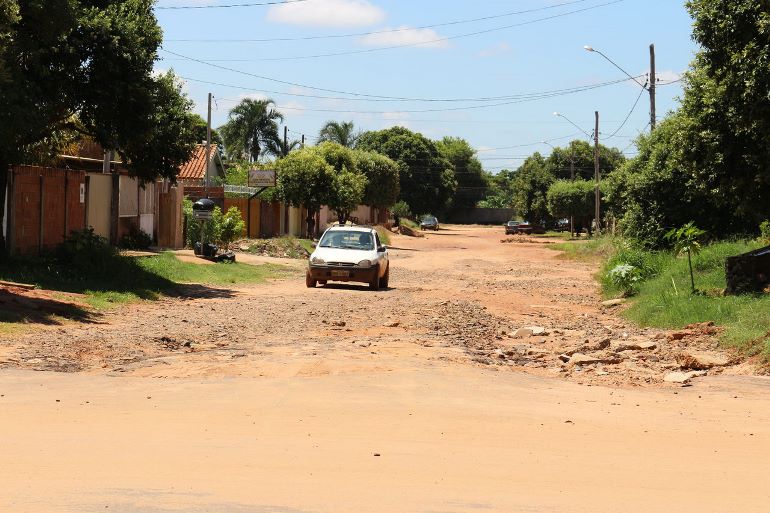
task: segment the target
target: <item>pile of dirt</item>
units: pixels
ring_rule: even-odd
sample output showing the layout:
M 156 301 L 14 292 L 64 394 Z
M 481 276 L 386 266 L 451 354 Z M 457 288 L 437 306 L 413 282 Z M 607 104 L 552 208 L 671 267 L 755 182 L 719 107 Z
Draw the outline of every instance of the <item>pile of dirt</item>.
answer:
M 501 243 L 521 243 L 544 244 L 552 244 L 556 243 L 555 241 L 546 239 L 532 237 L 527 235 L 521 234 L 515 234 L 515 235 L 506 237 L 506 238 L 500 240 Z
M 238 251 L 263 256 L 280 258 L 301 259 L 308 259 L 310 254 L 308 250 L 304 247 L 298 239 L 291 237 L 280 237 L 282 238 L 262 239 L 245 239 L 238 241 L 234 244 L 234 248 Z
M 737 355 L 729 355 L 719 348 L 718 338 L 719 330 L 712 322 L 693 325 L 681 330 L 667 332 L 622 326 L 598 325 L 595 320 L 579 316 L 558 326 L 513 326 L 510 320 L 489 313 L 485 307 L 475 302 L 461 300 L 437 302 L 418 324 L 435 338 L 451 345 L 463 347 L 474 361 L 486 365 L 521 367 L 587 382 L 607 384 L 622 384 L 653 385 L 667 382 L 682 386 L 698 376 L 719 374 L 742 363 L 744 359 Z

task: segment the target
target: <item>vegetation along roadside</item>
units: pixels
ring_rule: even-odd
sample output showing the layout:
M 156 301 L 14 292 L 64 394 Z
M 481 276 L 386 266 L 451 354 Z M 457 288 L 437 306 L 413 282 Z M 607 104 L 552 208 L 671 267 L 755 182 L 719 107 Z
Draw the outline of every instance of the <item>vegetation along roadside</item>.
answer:
M 568 242 L 546 246 L 552 249 L 564 251 L 565 258 L 601 262 L 602 266 L 597 275 L 604 296 L 608 298 L 623 296 L 628 297 L 629 305 L 623 312 L 623 316 L 644 326 L 675 329 L 691 324 L 711 321 L 724 328 L 720 341 L 727 346 L 735 347 L 750 354 L 761 354 L 770 362 L 770 294 L 725 296 L 725 258 L 763 247 L 768 242 L 762 239 L 723 241 L 705 245 L 698 252 L 691 255 L 693 275 L 692 279 L 686 254 L 678 255 L 674 251 L 644 249 L 627 239 L 606 236 L 580 242 Z M 691 279 L 695 282 L 696 292 L 691 293 Z

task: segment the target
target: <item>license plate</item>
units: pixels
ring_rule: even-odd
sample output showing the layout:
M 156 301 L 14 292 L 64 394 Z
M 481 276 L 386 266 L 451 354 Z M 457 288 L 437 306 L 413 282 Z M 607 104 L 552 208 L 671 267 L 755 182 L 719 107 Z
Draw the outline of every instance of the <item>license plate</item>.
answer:
M 331 276 L 334 277 L 344 277 L 346 278 L 350 276 L 350 272 L 349 271 L 337 270 L 332 270 L 331 272 Z

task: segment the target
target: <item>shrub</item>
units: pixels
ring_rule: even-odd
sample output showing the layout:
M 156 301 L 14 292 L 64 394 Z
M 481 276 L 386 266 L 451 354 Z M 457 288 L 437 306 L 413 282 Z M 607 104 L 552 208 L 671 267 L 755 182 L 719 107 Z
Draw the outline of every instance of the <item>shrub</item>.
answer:
M 391 212 L 393 216 L 401 218 L 409 218 L 412 214 L 410 207 L 405 201 L 401 200 L 394 204 L 391 209 Z
M 73 231 L 60 247 L 57 256 L 60 263 L 72 268 L 77 271 L 97 273 L 103 271 L 117 254 L 116 248 L 112 247 L 106 239 L 94 233 L 93 227 L 82 231 Z
M 764 220 L 760 225 L 760 229 L 761 239 L 762 239 L 766 242 L 770 243 L 770 220 Z
M 238 208 L 232 205 L 223 215 L 221 209 L 215 208 L 211 223 L 213 226 L 212 240 L 217 244 L 227 247 L 234 241 L 242 236 L 245 230 L 245 223 Z
M 132 228 L 132 230 L 127 234 L 123 236 L 119 243 L 119 247 L 125 249 L 139 250 L 148 248 L 153 244 L 152 236 L 140 229 Z
M 624 295 L 628 296 L 633 295 L 638 291 L 637 288 L 639 283 L 642 279 L 638 268 L 632 265 L 623 263 L 625 264 L 619 264 L 608 272 L 608 277 L 614 285 L 623 291 Z

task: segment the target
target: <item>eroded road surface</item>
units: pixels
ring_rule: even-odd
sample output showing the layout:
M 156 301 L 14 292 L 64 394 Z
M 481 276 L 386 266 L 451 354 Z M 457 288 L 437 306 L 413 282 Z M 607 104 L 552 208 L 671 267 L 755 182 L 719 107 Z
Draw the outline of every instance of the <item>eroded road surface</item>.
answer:
M 86 324 L 67 323 L 0 339 L 0 434 L 6 442 L 0 457 L 0 511 L 234 512 L 349 513 L 498 511 L 575 512 L 766 511 L 770 498 L 770 398 L 770 383 L 739 357 L 717 349 L 714 327 L 700 326 L 674 333 L 637 328 L 619 318 L 615 308 L 602 307 L 591 265 L 561 259 L 540 240 L 504 243 L 500 228 L 452 227 L 422 238 L 393 237 L 391 289 L 374 293 L 359 285 L 305 288 L 301 262 L 288 261 L 288 277 L 266 284 L 222 288 L 192 287 L 182 296 L 120 308 Z M 674 372 L 691 387 L 665 381 Z

